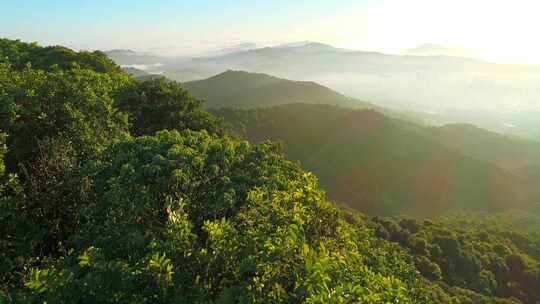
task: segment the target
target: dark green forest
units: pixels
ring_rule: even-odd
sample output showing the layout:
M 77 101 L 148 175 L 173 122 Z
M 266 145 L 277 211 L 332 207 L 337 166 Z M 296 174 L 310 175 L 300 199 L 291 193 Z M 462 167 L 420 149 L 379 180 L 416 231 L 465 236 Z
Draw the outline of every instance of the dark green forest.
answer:
M 457 153 L 423 133 L 425 128 L 391 119 L 372 110 L 353 111 L 325 105 L 312 108 L 296 105 L 267 110 L 221 110 L 218 115 L 212 114 L 180 84 L 160 77 L 143 82 L 131 77 L 101 52 L 76 52 L 60 46 L 46 47 L 0 38 L 0 303 L 532 303 L 540 302 L 540 235 L 528 232 L 499 213 L 511 207 L 528 207 L 513 183 L 507 188 L 486 181 L 489 177 L 513 180 L 513 175 L 491 163 Z M 413 208 L 415 200 L 408 196 L 402 174 L 431 156 L 432 161 L 450 160 L 454 169 L 448 179 L 456 182 L 450 193 L 453 212 L 485 212 L 481 214 L 461 213 L 428 219 L 397 216 L 410 207 L 423 217 L 446 210 L 442 195 L 427 193 L 417 199 L 428 212 Z M 382 180 L 353 179 L 355 186 L 337 187 L 362 170 L 378 170 Z M 355 162 L 354 171 L 348 172 L 339 163 Z M 394 146 L 397 139 L 411 141 L 409 145 Z M 431 179 L 429 168 L 418 187 Z M 337 170 L 342 170 L 347 175 L 337 178 Z M 321 114 L 300 116 L 297 112 Z M 282 145 L 267 139 L 282 139 Z

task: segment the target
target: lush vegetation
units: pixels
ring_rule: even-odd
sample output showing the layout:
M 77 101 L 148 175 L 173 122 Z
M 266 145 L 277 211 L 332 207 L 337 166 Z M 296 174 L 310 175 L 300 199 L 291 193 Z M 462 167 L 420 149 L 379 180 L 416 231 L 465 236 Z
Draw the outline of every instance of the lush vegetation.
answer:
M 441 223 L 427 220 L 374 218 L 372 224 L 378 236 L 398 243 L 414 256 L 416 266 L 425 277 L 433 281 L 447 293 L 458 297 L 462 303 L 482 303 L 489 302 L 489 297 L 497 297 L 517 300 L 526 303 L 535 303 L 540 296 L 540 234 L 529 235 L 518 231 L 503 223 L 505 219 L 495 216 L 475 215 L 475 220 L 466 219 L 470 214 L 460 214 L 444 219 Z
M 128 130 L 127 115 L 118 111 L 113 104 L 113 94 L 128 78 L 116 79 L 107 74 L 99 73 L 76 66 L 72 69 L 64 71 L 58 70 L 49 72 L 28 66 L 19 71 L 6 64 L 0 67 L 0 97 L 3 101 L 0 105 L 0 128 L 9 134 L 8 143 L 10 150 L 7 160 L 9 168 L 14 169 L 19 164 L 24 164 L 30 161 L 36 156 L 40 141 L 45 140 L 61 139 L 69 143 L 85 156 L 93 155 L 109 143 L 126 135 Z
M 221 134 L 219 121 L 200 109 L 201 105 L 177 84 L 160 78 L 141 84 L 116 69 L 102 72 L 69 57 L 69 65 L 61 59 L 50 66 L 42 64 L 47 53 L 37 46 L 3 40 L 5 62 L 2 66 L 1 106 L 2 129 L 8 134 L 6 156 L 9 175 L 2 169 L 1 250 L 3 262 L 0 275 L 2 295 L 9 301 L 59 303 L 132 302 L 136 303 L 211 302 L 320 302 L 356 299 L 365 302 L 417 302 L 421 278 L 407 260 L 406 255 L 389 242 L 376 238 L 370 229 L 346 222 L 338 210 L 325 200 L 315 178 L 284 158 L 276 145 L 269 143 L 256 146 Z M 171 131 L 154 132 L 161 129 L 176 129 Z
M 539 238 L 493 222 L 464 223 L 454 220 L 438 222 L 368 217 L 329 202 L 316 177 L 285 157 L 279 145 L 268 141 L 252 144 L 225 132 L 220 120 L 203 110 L 202 105 L 178 84 L 161 78 L 140 82 L 131 78 L 114 65 L 106 69 L 95 68 L 107 60 L 99 53 L 81 53 L 65 50 L 69 56 L 52 56 L 51 48 L 2 39 L 0 76 L 0 301 L 11 303 L 536 303 L 539 299 Z
M 16 40 L 0 39 L 0 63 L 7 63 L 11 65 L 13 69 L 18 70 L 24 69 L 30 63 L 35 69 L 46 70 L 69 69 L 75 65 L 102 73 L 122 73 L 122 70 L 110 59 L 102 52 L 98 51 L 92 52 L 84 52 L 86 51 L 77 52 L 62 46 L 41 47 L 35 43 L 27 43 Z
M 120 110 L 129 113 L 132 124 L 131 133 L 138 136 L 143 135 L 149 135 L 153 134 L 157 131 L 165 129 L 183 129 L 200 130 L 205 129 L 213 133 L 222 133 L 220 121 L 207 112 L 203 111 L 201 101 L 194 98 L 176 82 L 166 80 L 165 78 L 156 78 L 142 82 L 135 82 L 123 89 L 119 96 L 117 105 Z

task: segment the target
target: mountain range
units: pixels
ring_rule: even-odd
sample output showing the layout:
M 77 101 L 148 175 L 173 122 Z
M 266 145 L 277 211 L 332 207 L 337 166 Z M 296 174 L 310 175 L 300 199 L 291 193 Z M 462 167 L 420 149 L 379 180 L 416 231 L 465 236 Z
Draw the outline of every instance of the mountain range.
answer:
M 439 44 L 426 43 L 416 47 L 405 50 L 403 54 L 410 55 L 438 56 L 470 57 L 474 55 L 473 50 L 467 48 L 452 46 L 441 45 Z
M 251 73 L 243 71 L 234 71 L 230 70 L 206 79 L 182 83 L 196 98 L 203 100 L 205 108 L 236 108 L 245 109 L 265 107 L 293 103 L 321 104 L 336 105 L 349 108 L 373 109 L 393 118 L 398 118 L 423 125 L 424 114 L 415 112 L 391 110 L 365 101 L 343 95 L 329 88 L 311 81 L 297 81 L 280 78 L 261 73 Z M 155 75 L 144 75 L 137 78 L 144 80 L 156 77 Z
M 540 93 L 537 89 L 540 78 L 540 66 L 503 65 L 463 57 L 411 55 L 402 56 L 371 52 L 347 50 L 316 42 L 302 42 L 269 47 L 234 50 L 211 56 L 192 58 L 177 58 L 135 53 L 128 51 L 114 51 L 106 53 L 119 64 L 124 66 L 147 65 L 147 73 L 161 73 L 168 78 L 183 82 L 205 79 L 229 70 L 237 70 L 267 74 L 282 78 L 299 81 L 313 81 L 348 96 L 387 108 L 424 113 L 424 119 L 434 124 L 459 123 L 472 123 L 494 131 L 535 138 L 540 137 L 540 119 L 526 119 L 531 115 L 538 117 Z
M 540 181 L 540 143 L 490 131 L 468 124 L 450 124 L 438 127 L 421 124 L 418 113 L 404 113 L 387 109 L 342 95 L 316 83 L 293 81 L 268 75 L 238 71 L 228 71 L 207 79 L 185 83 L 184 87 L 196 97 L 205 101 L 205 106 L 226 120 L 236 135 L 255 142 L 269 140 L 282 141 L 286 154 L 317 175 L 331 198 L 371 214 L 387 214 L 432 215 L 454 210 L 470 209 L 475 211 L 492 210 L 528 209 L 540 195 L 535 185 Z M 423 193 L 423 189 L 430 189 L 430 193 Z
M 187 82 L 182 85 L 195 97 L 204 100 L 205 108 L 233 108 L 248 109 L 273 106 L 291 103 L 324 104 L 333 105 L 354 109 L 373 109 L 390 118 L 395 118 L 424 126 L 429 124 L 429 116 L 423 113 L 391 110 L 360 100 L 342 95 L 328 88 L 313 82 L 287 80 L 260 73 L 254 73 L 230 70 L 207 79 Z M 480 160 L 491 162 L 505 169 L 512 170 L 520 170 L 530 166 L 540 166 L 540 142 L 528 140 L 515 136 L 501 134 L 483 129 L 471 124 L 461 123 L 453 123 L 430 128 L 433 138 L 448 148 Z

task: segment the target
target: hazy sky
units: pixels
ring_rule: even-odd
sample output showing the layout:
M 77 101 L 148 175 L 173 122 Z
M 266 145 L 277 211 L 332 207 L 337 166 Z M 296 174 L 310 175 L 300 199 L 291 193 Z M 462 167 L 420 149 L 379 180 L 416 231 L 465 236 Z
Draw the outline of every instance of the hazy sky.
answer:
M 395 53 L 425 43 L 433 43 L 473 49 L 476 56 L 498 62 L 529 63 L 540 63 L 540 40 L 537 33 L 540 28 L 540 1 L 536 0 L 453 0 L 449 1 L 427 0 L 286 0 L 259 1 L 254 0 L 66 0 L 0 0 L 0 36 L 40 42 L 42 44 L 61 44 L 76 48 L 95 49 L 127 48 L 167 53 L 190 54 L 242 42 L 254 42 L 265 45 L 304 40 L 320 41 L 342 47 Z

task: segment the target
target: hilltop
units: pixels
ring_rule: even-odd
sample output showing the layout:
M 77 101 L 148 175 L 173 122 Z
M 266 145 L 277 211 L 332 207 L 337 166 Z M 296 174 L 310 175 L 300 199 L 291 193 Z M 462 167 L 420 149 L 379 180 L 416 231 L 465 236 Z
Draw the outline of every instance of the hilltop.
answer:
M 250 73 L 242 71 L 234 71 L 230 70 L 204 80 L 188 82 L 184 83 L 184 87 L 190 91 L 194 96 L 205 101 L 205 106 L 213 108 L 227 107 L 250 108 L 272 106 L 287 103 L 303 103 L 330 104 L 354 107 L 364 106 L 368 106 L 369 104 L 347 97 L 319 84 L 309 81 L 293 81 L 275 77 L 260 73 Z

